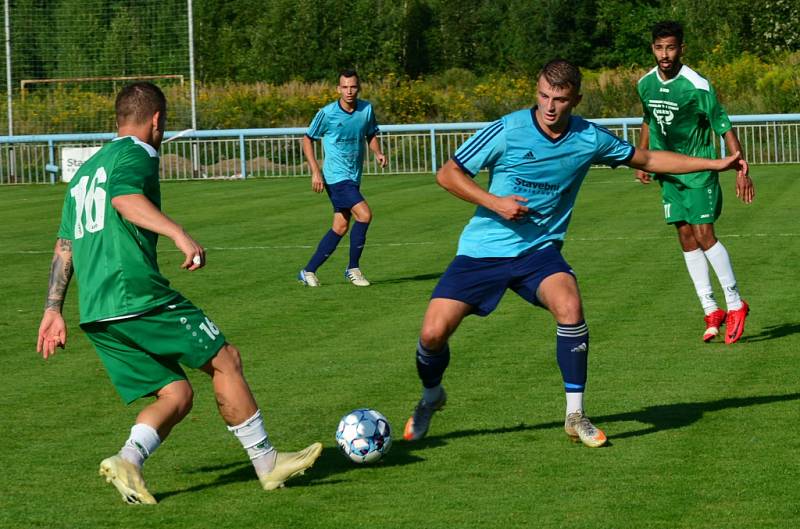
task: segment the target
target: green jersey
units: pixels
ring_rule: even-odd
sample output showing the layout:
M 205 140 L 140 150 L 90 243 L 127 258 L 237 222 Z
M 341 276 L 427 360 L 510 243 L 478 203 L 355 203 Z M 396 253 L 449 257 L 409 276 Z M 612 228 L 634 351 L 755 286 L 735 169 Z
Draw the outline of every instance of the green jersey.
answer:
M 643 120 L 649 127 L 649 148 L 653 150 L 664 150 L 704 158 L 716 158 L 717 154 L 713 139 L 713 132 L 720 136 L 732 129 L 731 123 L 724 109 L 719 102 L 712 86 L 707 80 L 688 67 L 684 65 L 675 77 L 665 81 L 660 78 L 657 67 L 650 71 L 639 80 L 637 89 L 643 107 L 644 115 Z M 717 181 L 718 175 L 713 172 L 700 172 L 681 175 L 664 175 L 665 178 L 677 181 L 687 187 L 694 188 L 704 187 L 713 181 Z
M 58 237 L 72 240 L 73 264 L 79 285 L 80 322 L 85 323 L 142 314 L 173 299 L 179 294 L 168 286 L 170 282 L 159 273 L 156 254 L 157 234 L 136 226 L 122 217 L 111 205 L 112 198 L 121 195 L 142 194 L 160 209 L 159 160 L 157 151 L 151 146 L 131 136 L 114 139 L 83 164 L 69 184 L 65 197 Z

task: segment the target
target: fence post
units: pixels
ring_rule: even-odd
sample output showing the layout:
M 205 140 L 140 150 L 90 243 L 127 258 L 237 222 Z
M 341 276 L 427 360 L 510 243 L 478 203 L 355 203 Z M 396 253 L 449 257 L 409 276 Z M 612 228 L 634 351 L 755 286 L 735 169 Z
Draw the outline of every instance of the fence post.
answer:
M 628 141 L 628 127 L 627 123 L 623 123 L 622 128 L 623 126 L 623 139 L 626 141 Z
M 239 137 L 240 148 L 241 166 L 241 174 L 243 179 L 248 177 L 247 176 L 246 170 L 245 149 L 244 134 L 240 134 Z
M 49 161 L 51 167 L 55 167 L 54 143 L 52 139 L 48 140 L 49 154 Z M 51 171 L 50 176 L 51 184 L 55 184 L 55 179 L 56 173 Z
M 437 155 L 435 134 L 435 130 L 432 126 L 430 130 L 431 152 L 431 168 L 434 175 L 437 171 Z

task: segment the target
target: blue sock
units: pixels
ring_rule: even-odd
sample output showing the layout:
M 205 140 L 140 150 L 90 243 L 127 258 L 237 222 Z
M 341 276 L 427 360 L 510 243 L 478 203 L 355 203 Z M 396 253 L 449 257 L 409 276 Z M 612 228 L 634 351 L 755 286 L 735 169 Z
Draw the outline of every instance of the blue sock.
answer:
M 315 273 L 318 268 L 322 265 L 335 250 L 342 237 L 331 229 L 323 237 L 318 245 L 317 249 L 304 269 L 309 272 Z
M 589 332 L 585 321 L 581 321 L 575 324 L 557 324 L 557 338 L 556 342 L 557 350 L 557 359 L 567 393 L 576 392 L 583 392 L 586 384 L 587 376 L 587 365 L 589 345 Z
M 418 374 L 425 388 L 433 388 L 441 384 L 442 377 L 449 363 L 450 357 L 449 345 L 445 344 L 442 350 L 438 351 L 431 350 L 418 343 L 416 354 L 416 363 Z
M 366 233 L 369 227 L 369 223 L 355 222 L 351 231 L 350 238 L 350 259 L 348 269 L 353 268 L 358 268 L 360 259 L 362 254 L 366 239 Z

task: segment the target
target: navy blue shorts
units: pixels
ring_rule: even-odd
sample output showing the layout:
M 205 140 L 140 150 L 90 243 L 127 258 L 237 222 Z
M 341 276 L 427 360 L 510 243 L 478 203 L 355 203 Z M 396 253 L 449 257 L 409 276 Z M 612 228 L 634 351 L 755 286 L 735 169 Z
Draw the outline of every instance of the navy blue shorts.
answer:
M 574 272 L 562 256 L 558 248 L 552 245 L 518 257 L 504 258 L 476 258 L 460 255 L 456 256 L 440 279 L 430 298 L 446 298 L 461 301 L 474 307 L 474 313 L 480 316 L 487 316 L 496 308 L 505 292 L 509 288 L 521 297 L 534 305 L 542 306 L 536 296 L 536 291 L 543 280 L 549 276 L 563 271 L 574 276 Z
M 353 181 L 347 180 L 333 184 L 325 184 L 325 189 L 331 201 L 335 212 L 349 211 L 355 205 L 365 200 L 360 191 L 359 184 Z

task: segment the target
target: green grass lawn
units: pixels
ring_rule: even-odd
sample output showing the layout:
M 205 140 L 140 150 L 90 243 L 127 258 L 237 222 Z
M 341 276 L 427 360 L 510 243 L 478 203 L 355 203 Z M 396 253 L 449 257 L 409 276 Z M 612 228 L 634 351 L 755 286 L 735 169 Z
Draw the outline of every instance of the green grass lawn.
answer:
M 563 254 L 578 273 L 592 338 L 587 405 L 591 419 L 608 433 L 611 446 L 594 450 L 569 443 L 563 432 L 564 397 L 555 356 L 555 327 L 550 315 L 509 293 L 490 318 L 469 317 L 450 342 L 454 357 L 444 380 L 450 397 L 448 407 L 435 417 L 428 439 L 413 445 L 401 440 L 402 427 L 421 392 L 413 360 L 417 333 L 432 288 L 454 254 L 458 236 L 473 208 L 437 188 L 431 175 L 374 177 L 362 186 L 375 214 L 361 266 L 374 286 L 357 290 L 341 277 L 347 261 L 347 240 L 319 272 L 323 288 L 302 288 L 294 278 L 331 222 L 329 201 L 311 192 L 307 179 L 168 183 L 162 186 L 165 210 L 208 248 L 208 267 L 194 274 L 179 270 L 181 257 L 166 239 L 161 242 L 161 268 L 175 286 L 208 314 L 243 354 L 246 374 L 263 409 L 272 441 L 280 449 L 295 450 L 319 439 L 326 447 L 315 467 L 284 490 L 261 492 L 243 450 L 218 417 L 210 384 L 200 372 L 189 374 L 196 390 L 195 409 L 148 462 L 144 472 L 159 506 L 128 506 L 97 474 L 98 463 L 122 445 L 140 405 L 123 406 L 89 343 L 78 328 L 75 284 L 65 308 L 70 334 L 67 348 L 45 363 L 34 350 L 64 186 L 0 187 L 0 323 L 5 390 L 0 395 L 3 438 L 0 464 L 0 528 L 248 528 L 454 528 L 469 527 L 614 528 L 752 528 L 797 526 L 800 422 L 800 291 L 798 287 L 800 166 L 756 167 L 752 169 L 757 187 L 756 203 L 745 207 L 734 198 L 732 174 L 724 174 L 725 212 L 715 228 L 731 254 L 742 294 L 753 308 L 740 344 L 702 343 L 702 316 L 672 228 L 663 223 L 658 187 L 635 184 L 630 170 L 592 170 L 581 192 Z M 375 407 L 390 419 L 396 435 L 391 452 L 376 466 L 358 467 L 338 455 L 333 437 L 340 416 L 352 408 Z

